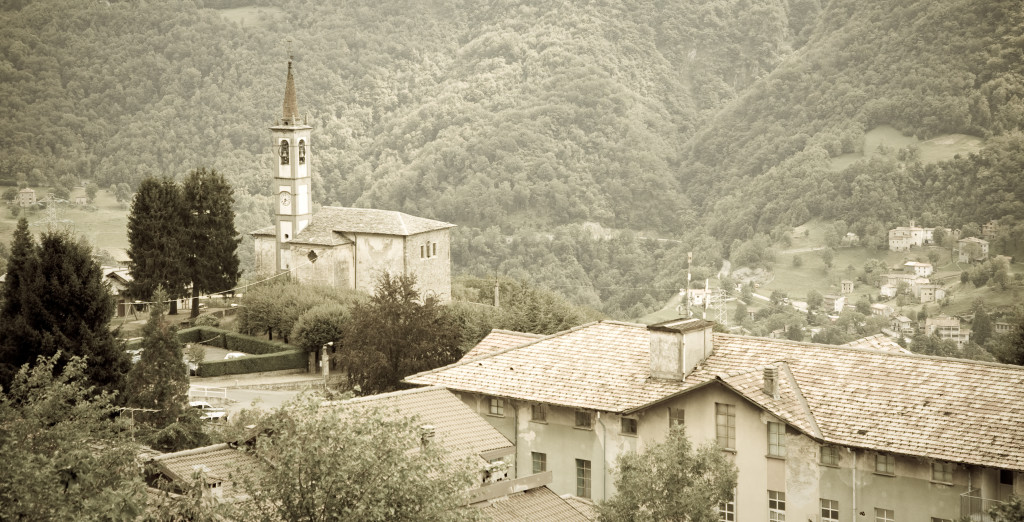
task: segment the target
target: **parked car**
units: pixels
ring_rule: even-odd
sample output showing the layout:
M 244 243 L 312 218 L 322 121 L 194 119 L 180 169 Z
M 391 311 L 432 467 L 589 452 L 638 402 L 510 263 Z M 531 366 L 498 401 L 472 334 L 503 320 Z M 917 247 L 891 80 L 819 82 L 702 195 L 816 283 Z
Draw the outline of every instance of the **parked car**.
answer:
M 231 353 L 226 354 L 224 358 L 225 360 L 239 358 L 248 356 L 246 355 L 248 354 L 237 352 L 229 352 Z
M 192 408 L 199 410 L 201 420 L 216 421 L 227 421 L 227 412 L 222 408 L 217 408 L 204 401 L 192 401 L 189 403 Z

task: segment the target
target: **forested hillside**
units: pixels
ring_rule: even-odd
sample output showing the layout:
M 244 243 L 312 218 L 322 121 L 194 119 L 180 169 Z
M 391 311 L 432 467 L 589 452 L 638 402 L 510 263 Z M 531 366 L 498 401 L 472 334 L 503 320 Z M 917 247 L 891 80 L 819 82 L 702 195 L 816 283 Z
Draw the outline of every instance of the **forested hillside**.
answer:
M 455 272 L 480 276 L 509 275 L 554 289 L 616 317 L 630 318 L 656 307 L 685 281 L 686 251 L 696 250 L 697 275 L 712 275 L 736 242 L 814 217 L 843 220 L 861 232 L 877 234 L 890 224 L 928 212 L 933 221 L 977 220 L 1021 213 L 1020 176 L 1011 176 L 1023 140 L 1013 133 L 1024 119 L 1021 14 L 1014 1 L 923 0 L 897 6 L 877 0 L 743 0 L 626 0 L 589 2 L 422 0 L 328 2 L 264 0 L 82 2 L 75 0 L 7 0 L 0 11 L 0 183 L 45 186 L 90 181 L 102 187 L 124 182 L 134 188 L 148 175 L 182 176 L 195 167 L 216 168 L 235 185 L 239 231 L 270 224 L 269 127 L 279 115 L 288 48 L 294 55 L 300 108 L 313 127 L 314 200 L 318 203 L 390 208 L 456 223 Z M 945 164 L 921 164 L 911 151 L 893 151 L 836 172 L 829 158 L 860 149 L 864 131 L 883 123 L 925 137 L 954 131 L 989 138 L 990 150 Z M 994 195 L 1005 203 L 980 208 Z M 248 7 L 244 24 L 234 14 Z

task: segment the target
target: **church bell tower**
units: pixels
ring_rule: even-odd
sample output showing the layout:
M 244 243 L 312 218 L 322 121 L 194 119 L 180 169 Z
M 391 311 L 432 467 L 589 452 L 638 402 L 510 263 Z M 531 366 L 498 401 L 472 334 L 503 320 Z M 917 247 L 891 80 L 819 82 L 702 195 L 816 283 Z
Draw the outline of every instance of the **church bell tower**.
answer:
M 288 243 L 311 222 L 311 186 L 310 169 L 311 151 L 310 136 L 312 127 L 300 119 L 296 98 L 296 93 L 291 59 L 289 59 L 282 118 L 277 124 L 271 127 L 275 154 L 272 162 L 274 171 L 272 192 L 276 195 L 276 241 L 276 273 L 295 268 Z

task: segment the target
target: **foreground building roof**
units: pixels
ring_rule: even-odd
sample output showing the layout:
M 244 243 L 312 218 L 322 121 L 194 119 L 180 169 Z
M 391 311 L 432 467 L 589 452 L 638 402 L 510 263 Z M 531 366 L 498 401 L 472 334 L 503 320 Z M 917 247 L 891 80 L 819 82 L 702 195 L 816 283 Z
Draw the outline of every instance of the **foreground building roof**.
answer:
M 583 512 L 574 504 L 559 496 L 546 486 L 521 492 L 473 506 L 478 508 L 493 522 L 588 522 L 597 519 L 596 514 L 589 516 Z
M 150 460 L 164 476 L 180 489 L 187 489 L 193 486 L 195 476 L 200 473 L 204 478 L 207 486 L 218 488 L 218 495 L 226 499 L 234 499 L 245 495 L 241 482 L 246 477 L 254 476 L 259 462 L 254 455 L 244 449 L 224 443 L 203 447 L 155 456 Z
M 867 349 L 714 333 L 714 352 L 682 380 L 651 378 L 649 331 L 644 325 L 602 321 L 408 377 L 405 381 L 534 402 L 628 414 L 714 382 L 727 386 L 816 440 L 853 447 L 978 465 L 1024 470 L 1024 367 Z M 780 393 L 775 399 L 761 389 L 761 372 L 767 365 L 780 368 Z
M 490 333 L 463 356 L 461 360 L 467 360 L 485 355 L 489 355 L 493 353 L 501 350 L 518 346 L 544 337 L 543 335 L 519 332 L 497 329 L 493 329 Z
M 479 458 L 486 461 L 506 455 L 514 451 L 514 445 L 490 424 L 465 405 L 462 401 L 445 388 L 436 386 L 399 391 L 344 401 L 348 405 L 368 405 L 391 409 L 403 416 L 414 416 L 423 424 L 432 426 L 435 431 L 434 441 L 444 447 L 448 452 L 448 458 L 453 461 L 460 461 L 467 458 Z

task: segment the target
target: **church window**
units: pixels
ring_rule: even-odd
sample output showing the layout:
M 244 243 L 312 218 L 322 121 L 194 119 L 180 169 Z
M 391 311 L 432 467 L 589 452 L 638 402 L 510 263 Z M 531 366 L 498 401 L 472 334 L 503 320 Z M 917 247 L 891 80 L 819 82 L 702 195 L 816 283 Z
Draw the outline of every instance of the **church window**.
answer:
M 437 255 L 436 246 L 438 244 L 434 243 L 432 245 L 432 252 L 433 256 L 435 256 Z
M 298 157 L 299 165 L 304 165 L 306 161 L 306 157 L 305 144 L 304 140 L 300 140 L 298 146 Z
M 287 140 L 282 140 L 280 146 L 280 165 L 289 165 L 289 144 Z
M 425 249 L 424 245 L 421 245 L 420 250 L 421 258 L 424 258 L 425 256 Z

